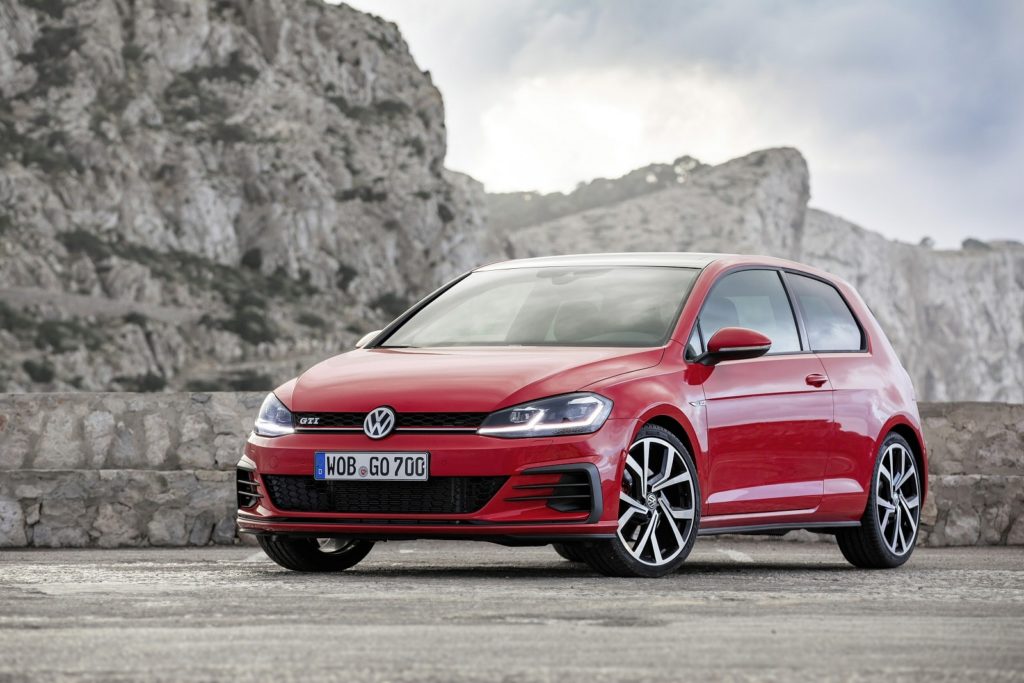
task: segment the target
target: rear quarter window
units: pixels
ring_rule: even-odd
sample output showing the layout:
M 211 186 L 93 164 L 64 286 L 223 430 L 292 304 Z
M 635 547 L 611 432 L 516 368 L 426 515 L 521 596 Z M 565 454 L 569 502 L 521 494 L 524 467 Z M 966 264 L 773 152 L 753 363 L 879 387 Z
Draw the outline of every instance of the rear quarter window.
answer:
M 787 273 L 787 283 L 801 311 L 810 348 L 815 352 L 861 351 L 866 349 L 863 333 L 849 307 L 835 287 L 823 281 L 793 273 Z

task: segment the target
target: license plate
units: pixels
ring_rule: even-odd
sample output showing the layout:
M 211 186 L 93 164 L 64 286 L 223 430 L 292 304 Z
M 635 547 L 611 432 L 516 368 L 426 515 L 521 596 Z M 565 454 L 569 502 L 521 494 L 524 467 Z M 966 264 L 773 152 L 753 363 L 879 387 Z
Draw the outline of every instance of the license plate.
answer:
M 314 479 L 319 480 L 411 481 L 427 481 L 429 470 L 427 453 L 396 453 L 316 452 L 314 463 Z

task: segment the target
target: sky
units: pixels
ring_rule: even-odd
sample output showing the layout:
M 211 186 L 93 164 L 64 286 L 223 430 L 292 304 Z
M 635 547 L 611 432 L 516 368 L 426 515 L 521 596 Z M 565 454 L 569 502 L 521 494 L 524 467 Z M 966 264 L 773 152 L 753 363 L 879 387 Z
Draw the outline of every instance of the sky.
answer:
M 1024 240 L 1024 0 L 845 2 L 706 0 L 353 0 L 349 4 L 398 24 L 420 68 L 430 71 L 445 100 L 448 137 L 447 165 L 476 177 L 491 191 L 569 191 L 580 181 L 621 175 L 634 168 L 688 154 L 708 163 L 720 163 L 764 147 L 793 146 L 805 154 L 811 171 L 811 204 L 893 238 L 914 243 L 928 235 L 941 247 L 956 247 L 966 238 Z

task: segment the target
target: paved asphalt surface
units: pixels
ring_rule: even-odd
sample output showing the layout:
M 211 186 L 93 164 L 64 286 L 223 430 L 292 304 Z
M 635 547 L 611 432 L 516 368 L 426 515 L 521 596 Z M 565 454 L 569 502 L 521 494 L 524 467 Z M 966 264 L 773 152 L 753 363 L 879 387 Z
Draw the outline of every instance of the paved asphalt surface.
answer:
M 357 568 L 338 575 L 299 575 L 278 568 L 253 547 L 156 550 L 0 551 L 0 680 L 463 681 L 524 681 L 833 680 L 1024 680 L 1024 548 L 918 549 L 908 565 L 898 571 L 857 571 L 846 565 L 834 545 L 701 539 L 683 570 L 663 580 L 606 579 L 558 558 L 551 548 L 514 549 L 475 543 L 414 542 L 381 544 Z

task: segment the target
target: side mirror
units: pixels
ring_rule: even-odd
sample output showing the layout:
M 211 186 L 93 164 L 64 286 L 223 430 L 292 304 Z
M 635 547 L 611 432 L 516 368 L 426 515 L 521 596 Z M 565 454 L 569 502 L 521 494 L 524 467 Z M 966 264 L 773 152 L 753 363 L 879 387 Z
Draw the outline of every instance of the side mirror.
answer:
M 381 330 L 376 330 L 366 334 L 357 341 L 354 347 L 358 349 L 363 347 L 379 334 L 380 334 Z
M 772 343 L 770 339 L 761 333 L 747 328 L 735 327 L 727 327 L 721 329 L 714 334 L 708 342 L 706 352 L 696 360 L 705 365 L 714 365 L 723 361 L 755 358 L 764 355 L 770 348 Z

